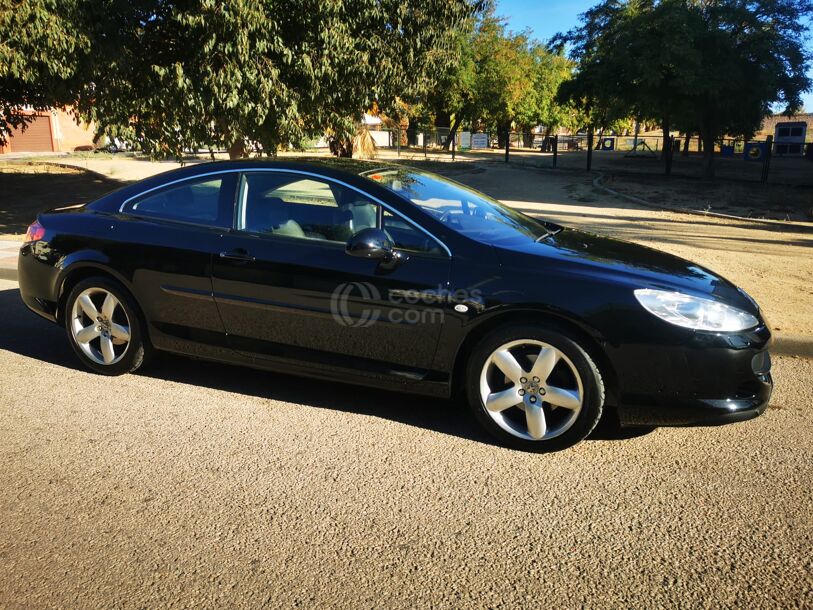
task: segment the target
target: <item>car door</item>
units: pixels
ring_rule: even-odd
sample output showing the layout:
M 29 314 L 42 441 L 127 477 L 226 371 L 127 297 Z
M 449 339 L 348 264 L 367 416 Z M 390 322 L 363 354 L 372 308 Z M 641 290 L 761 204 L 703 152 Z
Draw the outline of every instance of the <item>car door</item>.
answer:
M 150 190 L 127 200 L 122 206 L 121 221 L 116 228 L 120 242 L 114 251 L 116 269 L 130 269 L 132 286 L 136 297 L 151 325 L 150 334 L 154 344 L 160 348 L 206 355 L 228 350 L 225 340 L 225 330 L 212 294 L 211 273 L 213 255 L 220 252 L 221 235 L 230 229 L 233 217 L 234 197 L 238 173 L 217 172 L 186 179 Z
M 280 170 L 245 172 L 240 180 L 235 230 L 224 237 L 222 252 L 214 263 L 213 284 L 215 297 L 232 346 L 262 359 L 281 359 L 374 371 L 418 375 L 431 365 L 443 320 L 445 304 L 430 296 L 448 289 L 451 256 L 442 244 L 356 189 L 316 175 Z M 363 228 L 378 227 L 387 222 L 409 259 L 392 269 L 383 269 L 378 261 L 354 257 L 345 253 L 346 240 Z

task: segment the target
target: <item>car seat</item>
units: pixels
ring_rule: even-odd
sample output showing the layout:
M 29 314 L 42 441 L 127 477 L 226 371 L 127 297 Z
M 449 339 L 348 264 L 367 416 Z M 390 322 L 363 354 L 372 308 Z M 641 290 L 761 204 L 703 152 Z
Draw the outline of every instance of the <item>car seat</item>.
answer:
M 376 205 L 365 200 L 358 200 L 343 204 L 342 209 L 350 212 L 349 226 L 351 236 L 366 228 L 374 228 L 377 224 L 377 209 Z

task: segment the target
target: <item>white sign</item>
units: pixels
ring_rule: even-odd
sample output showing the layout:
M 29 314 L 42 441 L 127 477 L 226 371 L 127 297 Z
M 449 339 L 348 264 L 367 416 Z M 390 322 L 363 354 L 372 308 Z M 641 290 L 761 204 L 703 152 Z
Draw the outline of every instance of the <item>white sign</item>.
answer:
M 475 133 L 471 135 L 471 149 L 483 149 L 488 148 L 488 138 L 487 134 L 483 133 Z
M 391 142 L 390 131 L 376 130 L 369 130 L 369 134 L 375 143 L 377 147 L 385 147 L 396 146 L 396 141 L 394 136 Z
M 461 131 L 459 139 L 459 148 L 471 148 L 471 133 L 467 131 Z

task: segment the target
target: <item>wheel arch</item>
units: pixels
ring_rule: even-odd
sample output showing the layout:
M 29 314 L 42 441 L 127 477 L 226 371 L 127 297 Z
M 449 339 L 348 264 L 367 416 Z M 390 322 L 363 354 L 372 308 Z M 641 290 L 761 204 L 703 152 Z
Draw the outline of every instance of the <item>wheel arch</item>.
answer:
M 466 365 L 468 357 L 475 345 L 492 331 L 503 326 L 521 324 L 542 324 L 561 331 L 576 340 L 594 362 L 601 373 L 605 387 L 606 403 L 611 404 L 617 403 L 617 375 L 598 338 L 590 332 L 581 324 L 565 316 L 542 310 L 530 308 L 512 308 L 495 314 L 484 320 L 469 331 L 457 350 L 452 371 L 451 390 L 453 395 L 459 395 L 464 386 Z
M 143 313 L 128 281 L 118 273 L 94 261 L 84 261 L 74 263 L 65 269 L 58 280 L 58 290 L 56 314 L 58 324 L 64 324 L 65 319 L 66 303 L 69 294 L 78 283 L 90 277 L 103 277 L 114 281 L 120 284 L 125 288 L 136 305 L 143 322 Z

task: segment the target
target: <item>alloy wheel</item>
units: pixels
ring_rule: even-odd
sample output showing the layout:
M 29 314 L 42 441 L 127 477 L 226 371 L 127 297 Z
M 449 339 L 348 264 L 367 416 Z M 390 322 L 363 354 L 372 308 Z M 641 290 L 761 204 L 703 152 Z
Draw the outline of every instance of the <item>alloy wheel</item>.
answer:
M 85 355 L 97 364 L 107 366 L 117 363 L 123 358 L 130 344 L 130 321 L 124 308 L 116 296 L 106 289 L 96 287 L 86 289 L 77 296 L 72 305 L 70 327 L 72 337 Z
M 583 406 L 584 394 L 581 377 L 571 360 L 559 349 L 542 341 L 527 339 L 521 339 L 504 344 L 493 351 L 483 366 L 480 378 L 480 394 L 486 412 L 497 425 L 512 435 L 525 440 L 538 441 L 552 439 L 566 432 L 575 422 Z

